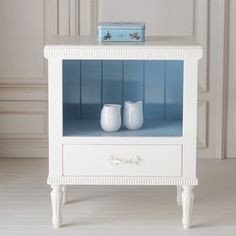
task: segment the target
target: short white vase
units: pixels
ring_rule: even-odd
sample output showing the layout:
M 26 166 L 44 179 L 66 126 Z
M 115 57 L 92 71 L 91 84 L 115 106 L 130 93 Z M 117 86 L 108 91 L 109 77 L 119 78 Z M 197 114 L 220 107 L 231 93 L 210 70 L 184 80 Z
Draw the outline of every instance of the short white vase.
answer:
M 123 121 L 126 128 L 132 130 L 140 129 L 143 125 L 143 102 L 141 101 L 134 102 L 128 101 L 126 101 L 124 107 L 124 114 Z
M 117 104 L 104 104 L 104 105 L 101 112 L 100 124 L 103 130 L 107 132 L 114 132 L 119 130 L 121 126 L 121 105 Z

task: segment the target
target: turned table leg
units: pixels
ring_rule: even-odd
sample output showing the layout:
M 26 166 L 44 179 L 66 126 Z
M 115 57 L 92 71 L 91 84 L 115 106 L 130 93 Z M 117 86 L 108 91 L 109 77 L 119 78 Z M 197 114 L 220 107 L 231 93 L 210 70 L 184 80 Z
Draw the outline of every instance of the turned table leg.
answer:
M 61 185 L 51 185 L 52 189 L 51 194 L 52 214 L 52 223 L 54 228 L 57 228 L 61 226 L 62 221 L 61 212 L 62 194 L 62 189 Z
M 177 185 L 177 192 L 176 199 L 177 205 L 181 206 L 182 204 L 182 186 L 181 185 Z
M 62 194 L 63 192 L 62 197 L 62 203 L 64 206 L 67 202 L 67 187 L 68 186 L 64 185 L 62 187 Z
M 182 200 L 182 209 L 183 213 L 182 220 L 183 228 L 185 229 L 189 229 L 191 226 L 191 222 L 192 210 L 193 206 L 194 194 L 193 192 L 194 186 L 187 185 L 183 185 Z

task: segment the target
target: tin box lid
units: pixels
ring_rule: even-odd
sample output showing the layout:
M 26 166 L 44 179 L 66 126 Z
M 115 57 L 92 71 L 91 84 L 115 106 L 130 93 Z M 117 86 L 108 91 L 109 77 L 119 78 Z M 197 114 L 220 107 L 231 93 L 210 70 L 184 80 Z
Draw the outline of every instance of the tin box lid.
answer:
M 98 29 L 145 29 L 145 23 L 141 22 L 101 22 L 100 24 L 99 22 Z

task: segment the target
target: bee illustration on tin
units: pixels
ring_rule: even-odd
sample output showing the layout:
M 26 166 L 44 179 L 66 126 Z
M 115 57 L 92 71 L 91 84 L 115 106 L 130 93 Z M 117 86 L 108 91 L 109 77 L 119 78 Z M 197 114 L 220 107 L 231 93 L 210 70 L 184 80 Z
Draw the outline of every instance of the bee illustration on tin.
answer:
M 136 31 L 135 33 L 131 33 L 130 35 L 131 39 L 134 39 L 139 40 L 140 38 L 140 37 Z
M 108 31 L 106 35 L 103 37 L 103 41 L 110 40 L 112 37 L 109 31 Z

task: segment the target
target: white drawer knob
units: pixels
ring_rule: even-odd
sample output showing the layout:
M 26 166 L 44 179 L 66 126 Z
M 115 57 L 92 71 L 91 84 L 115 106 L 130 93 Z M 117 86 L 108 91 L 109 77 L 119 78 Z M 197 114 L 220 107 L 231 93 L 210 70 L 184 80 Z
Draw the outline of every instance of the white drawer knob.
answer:
M 116 155 L 111 155 L 108 160 L 110 163 L 111 164 L 113 165 L 128 164 L 140 165 L 140 164 L 143 160 L 137 155 L 133 158 L 123 158 L 115 156 Z

